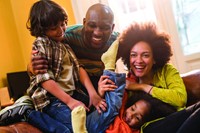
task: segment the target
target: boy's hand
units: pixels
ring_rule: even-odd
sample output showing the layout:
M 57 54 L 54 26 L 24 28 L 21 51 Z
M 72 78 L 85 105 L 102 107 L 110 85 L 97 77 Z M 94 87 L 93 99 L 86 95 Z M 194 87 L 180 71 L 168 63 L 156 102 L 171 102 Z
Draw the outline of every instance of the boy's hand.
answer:
M 96 94 L 97 95 L 94 95 L 90 98 L 91 100 L 92 105 L 97 109 L 98 113 L 100 113 L 101 115 L 102 111 L 106 111 L 107 107 L 107 105 L 105 99 L 102 99 L 100 96 Z
M 89 111 L 89 108 L 86 107 L 85 104 L 80 101 L 76 100 L 77 99 L 73 99 L 66 105 L 72 110 L 77 107 L 79 106 L 83 106 L 86 110 L 87 111 Z

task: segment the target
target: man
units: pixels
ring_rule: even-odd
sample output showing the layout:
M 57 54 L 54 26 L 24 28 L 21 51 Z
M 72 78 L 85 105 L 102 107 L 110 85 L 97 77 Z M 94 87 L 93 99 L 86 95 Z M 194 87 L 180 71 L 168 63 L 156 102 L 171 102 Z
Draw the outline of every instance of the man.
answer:
M 91 6 L 88 10 L 84 19 L 83 20 L 83 25 L 78 25 L 72 26 L 67 28 L 65 35 L 65 42 L 70 45 L 70 46 L 74 52 L 78 59 L 79 63 L 83 65 L 89 76 L 96 90 L 97 90 L 97 87 L 100 76 L 103 74 L 104 66 L 101 60 L 101 57 L 103 53 L 107 51 L 110 46 L 116 39 L 119 33 L 113 32 L 114 26 L 114 15 L 112 11 L 108 6 L 101 4 L 98 3 Z M 35 56 L 33 58 L 28 70 L 35 74 L 38 73 L 42 73 L 46 72 L 47 68 L 47 63 L 45 59 L 41 57 Z

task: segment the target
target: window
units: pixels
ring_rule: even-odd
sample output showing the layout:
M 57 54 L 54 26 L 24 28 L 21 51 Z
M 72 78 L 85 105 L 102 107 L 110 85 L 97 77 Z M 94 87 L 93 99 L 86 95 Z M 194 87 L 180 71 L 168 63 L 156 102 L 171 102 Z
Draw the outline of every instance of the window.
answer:
M 115 16 L 115 31 L 122 32 L 128 25 L 134 21 L 140 22 L 147 21 L 153 21 L 158 24 L 159 28 L 160 28 L 170 34 L 171 38 L 172 44 L 173 55 L 171 59 L 172 63 L 177 67 L 180 73 L 184 73 L 194 69 L 200 69 L 200 36 L 199 38 L 200 32 L 200 28 L 199 24 L 200 20 L 200 8 L 198 8 L 200 5 L 200 0 L 84 0 L 84 4 L 79 2 L 78 0 L 73 0 L 72 2 L 73 4 L 75 15 L 77 19 L 77 23 L 82 23 L 82 19 L 84 16 L 88 7 L 93 4 L 99 2 L 103 4 L 109 5 L 113 11 Z
M 132 22 L 135 21 L 139 22 L 148 21 L 152 21 L 156 22 L 156 19 L 153 7 L 152 1 L 150 0 L 114 0 L 108 0 L 108 3 L 109 5 L 112 9 L 115 15 L 116 23 L 116 30 L 120 32 L 127 26 Z
M 200 7 L 199 9 L 200 4 L 200 0 L 172 0 L 173 7 L 175 18 L 176 23 L 179 34 L 179 37 L 181 42 L 181 46 L 183 50 L 184 55 L 188 55 L 200 52 L 200 25 L 199 27 L 200 21 Z

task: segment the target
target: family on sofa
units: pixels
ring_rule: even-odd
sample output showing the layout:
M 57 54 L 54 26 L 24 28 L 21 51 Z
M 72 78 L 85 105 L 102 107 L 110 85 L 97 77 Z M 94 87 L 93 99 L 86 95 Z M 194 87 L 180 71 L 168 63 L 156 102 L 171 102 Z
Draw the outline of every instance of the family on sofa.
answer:
M 37 22 L 39 18 L 36 13 L 30 11 L 30 28 L 31 34 L 37 38 L 33 45 L 33 57 L 29 69 L 32 78 L 30 87 L 27 91 L 29 95 L 23 100 L 18 99 L 15 104 L 2 110 L 0 113 L 1 124 L 11 124 L 12 121 L 16 122 L 23 120 L 38 128 L 43 132 L 73 132 L 77 133 L 88 132 L 125 132 L 143 132 L 147 133 L 152 132 L 176 132 L 180 133 L 187 132 L 198 132 L 199 115 L 199 102 L 186 108 L 187 100 L 187 91 L 185 86 L 185 82 L 175 67 L 168 63 L 172 54 L 171 47 L 170 36 L 164 32 L 160 31 L 154 23 L 133 23 L 119 35 L 113 31 L 114 25 L 114 16 L 112 10 L 107 6 L 100 4 L 95 4 L 89 8 L 83 21 L 83 26 L 78 26 L 68 27 L 65 32 L 67 16 L 60 6 L 51 1 L 43 0 L 38 2 L 32 7 L 31 11 L 42 9 L 40 13 L 47 18 Z M 124 74 L 114 72 L 116 60 L 120 57 L 129 70 L 126 80 Z M 61 12 L 57 17 L 48 14 L 44 12 L 53 13 L 54 9 Z M 42 23 L 45 19 L 50 21 Z M 141 96 L 136 96 L 138 92 Z M 78 84 L 81 80 L 82 85 Z M 45 10 L 44 6 L 49 8 Z M 70 78 L 66 80 L 65 76 Z M 68 83 L 72 84 L 70 88 Z M 83 96 L 85 98 L 79 99 Z

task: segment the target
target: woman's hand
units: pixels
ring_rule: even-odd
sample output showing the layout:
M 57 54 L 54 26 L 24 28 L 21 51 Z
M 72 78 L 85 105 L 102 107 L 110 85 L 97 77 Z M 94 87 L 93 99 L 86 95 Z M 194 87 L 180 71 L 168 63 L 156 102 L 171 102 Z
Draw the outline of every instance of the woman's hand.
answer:
M 117 87 L 113 81 L 109 79 L 109 76 L 104 75 L 102 76 L 101 76 L 99 81 L 98 84 L 98 92 L 101 97 L 104 97 L 106 91 L 114 91 Z
M 117 87 L 114 82 L 109 79 L 109 76 L 108 76 L 102 75 L 104 76 L 101 76 L 99 81 L 98 84 L 98 91 L 99 95 L 94 95 L 89 99 L 93 99 L 91 101 L 92 103 L 98 111 L 100 113 L 102 113 L 102 109 L 104 111 L 106 111 L 107 107 L 106 100 L 101 98 L 105 97 L 104 96 L 106 91 L 112 91 L 117 88 Z

